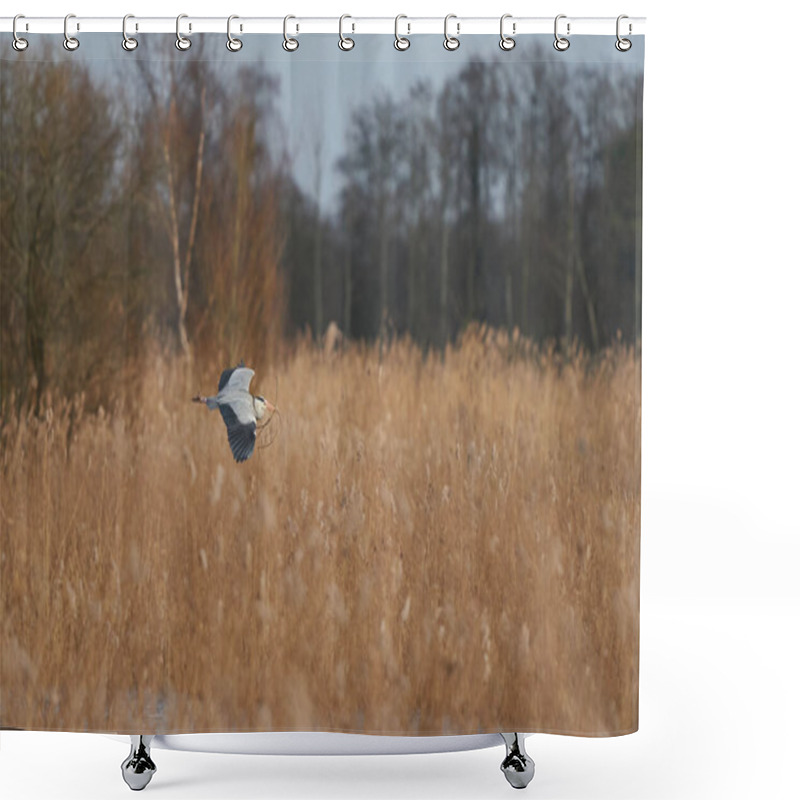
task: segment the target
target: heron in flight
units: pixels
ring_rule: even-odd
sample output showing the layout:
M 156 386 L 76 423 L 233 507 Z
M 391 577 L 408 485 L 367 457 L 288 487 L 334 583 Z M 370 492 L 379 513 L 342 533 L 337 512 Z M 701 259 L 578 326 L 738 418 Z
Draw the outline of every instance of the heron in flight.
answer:
M 273 415 L 277 408 L 263 397 L 252 395 L 248 389 L 254 374 L 253 370 L 245 366 L 243 359 L 238 366 L 224 370 L 220 376 L 217 393 L 214 397 L 197 396 L 193 398 L 193 402 L 204 403 L 210 410 L 219 409 L 227 428 L 228 441 L 236 462 L 243 462 L 253 454 L 256 438 L 257 422 L 268 412 Z

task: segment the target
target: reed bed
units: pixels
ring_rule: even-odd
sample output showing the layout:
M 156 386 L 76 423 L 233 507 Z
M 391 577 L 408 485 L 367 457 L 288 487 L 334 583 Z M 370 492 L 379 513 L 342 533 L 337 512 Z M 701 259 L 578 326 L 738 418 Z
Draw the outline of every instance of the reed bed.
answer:
M 48 398 L 40 415 L 7 413 L 2 421 L 0 554 L 0 726 L 32 729 L 143 732 L 322 730 L 426 735 L 518 730 L 612 736 L 637 728 L 640 475 L 640 358 L 635 350 L 620 343 L 592 359 L 576 350 L 564 356 L 484 328 L 471 330 L 441 358 L 406 342 L 322 349 L 303 341 L 278 362 L 257 365 L 252 390 L 273 400 L 276 379 L 283 427 L 274 443 L 243 464 L 234 464 L 219 415 L 189 402 L 194 393 L 212 391 L 224 363 L 191 363 L 153 354 L 133 372 L 136 381 L 90 414 L 79 399 Z

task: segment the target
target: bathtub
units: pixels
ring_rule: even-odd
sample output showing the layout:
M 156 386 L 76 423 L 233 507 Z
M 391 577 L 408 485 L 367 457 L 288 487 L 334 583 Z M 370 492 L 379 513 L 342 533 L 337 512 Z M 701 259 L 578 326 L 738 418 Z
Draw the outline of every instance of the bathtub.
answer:
M 512 787 L 521 789 L 526 787 L 534 776 L 535 764 L 525 750 L 525 739 L 528 734 L 518 733 L 498 733 L 450 736 L 390 736 L 321 732 L 256 732 L 252 733 L 207 733 L 195 734 L 114 736 L 115 739 L 130 739 L 130 753 L 121 766 L 123 778 L 129 787 L 135 791 L 144 790 L 157 770 L 151 751 L 157 749 L 205 753 L 271 755 L 374 755 L 440 753 L 482 749 L 505 744 L 506 755 L 499 767 Z

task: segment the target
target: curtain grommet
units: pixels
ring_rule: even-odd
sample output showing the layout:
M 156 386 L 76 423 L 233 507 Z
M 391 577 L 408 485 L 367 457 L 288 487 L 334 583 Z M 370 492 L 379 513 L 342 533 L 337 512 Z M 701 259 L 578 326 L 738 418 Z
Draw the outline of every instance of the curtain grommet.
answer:
M 12 26 L 13 39 L 12 44 L 13 49 L 18 52 L 23 52 L 28 48 L 29 44 L 28 40 L 22 37 L 20 37 L 17 31 L 17 23 L 19 19 L 25 19 L 24 15 L 19 14 L 14 16 Z
M 617 18 L 616 27 L 616 39 L 615 46 L 618 51 L 623 52 L 628 52 L 632 47 L 632 41 L 627 38 L 623 38 L 620 33 L 620 24 L 623 19 L 629 19 L 628 15 L 621 15 Z M 632 31 L 632 26 L 629 22 L 628 29 L 628 35 L 630 35 Z
M 176 38 L 175 45 L 177 49 L 183 52 L 187 50 L 191 47 L 191 39 L 182 35 L 180 28 L 180 23 L 182 19 L 188 18 L 188 14 L 179 14 L 176 19 Z
M 238 52 L 242 49 L 243 45 L 242 39 L 233 36 L 231 30 L 231 25 L 232 21 L 240 18 L 236 15 L 229 15 L 227 23 L 227 37 L 226 48 L 233 53 Z
M 123 17 L 122 26 L 122 40 L 121 44 L 122 48 L 128 52 L 131 52 L 137 48 L 139 44 L 138 40 L 136 38 L 128 36 L 127 31 L 127 20 L 136 18 L 131 14 L 127 14 Z
M 345 19 L 352 19 L 351 15 L 345 14 L 340 17 L 339 24 L 339 40 L 338 45 L 341 50 L 345 52 L 351 51 L 355 47 L 355 42 L 353 38 L 344 36 L 343 29 L 343 24 Z M 354 24 L 353 26 L 352 25 L 354 31 Z
M 446 50 L 453 52 L 459 48 L 460 42 L 458 35 L 460 32 L 460 22 L 456 23 L 456 36 L 451 36 L 448 31 L 448 24 L 450 19 L 457 19 L 457 15 L 453 14 L 449 14 L 445 17 L 444 24 L 444 38 L 443 45 Z
M 559 20 L 568 18 L 566 14 L 560 14 L 555 17 L 554 28 L 554 32 L 555 38 L 553 47 L 558 51 L 562 52 L 566 51 L 570 46 L 570 42 L 568 38 L 560 35 L 558 30 Z M 570 33 L 571 24 L 567 21 L 567 37 Z
M 503 14 L 500 20 L 500 39 L 499 46 L 503 51 L 507 52 L 513 49 L 516 45 L 516 41 L 513 37 L 516 33 L 516 23 L 512 23 L 512 35 L 510 36 L 505 34 L 504 29 L 505 20 L 512 18 L 512 14 Z
M 399 23 L 400 19 L 407 19 L 407 15 L 402 14 L 395 17 L 395 37 L 394 46 L 396 50 L 403 52 L 409 49 L 411 44 L 410 39 L 406 37 L 401 37 L 399 33 Z M 407 23 L 408 33 L 410 35 L 410 23 Z
M 64 35 L 63 48 L 69 52 L 73 52 L 79 48 L 80 44 L 79 39 L 69 34 L 68 27 L 69 20 L 76 18 L 76 14 L 67 14 L 64 19 Z M 79 26 L 75 29 L 79 30 Z
M 298 39 L 288 36 L 288 22 L 292 19 L 296 19 L 296 17 L 292 15 L 288 15 L 284 17 L 283 34 L 284 40 L 282 44 L 283 49 L 288 52 L 294 52 L 298 49 L 300 44 Z M 299 24 L 295 30 L 299 31 Z

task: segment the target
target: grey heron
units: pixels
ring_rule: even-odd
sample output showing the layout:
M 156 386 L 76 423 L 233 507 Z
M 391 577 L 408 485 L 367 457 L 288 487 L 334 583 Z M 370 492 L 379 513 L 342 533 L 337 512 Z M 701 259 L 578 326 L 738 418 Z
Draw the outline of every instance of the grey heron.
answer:
M 227 428 L 228 441 L 236 462 L 243 462 L 253 454 L 256 438 L 257 422 L 268 412 L 273 415 L 277 408 L 263 397 L 252 395 L 248 389 L 255 372 L 251 369 L 246 367 L 243 360 L 237 366 L 224 370 L 220 376 L 217 393 L 214 397 L 197 396 L 193 398 L 193 402 L 204 403 L 210 410 L 219 409 Z

